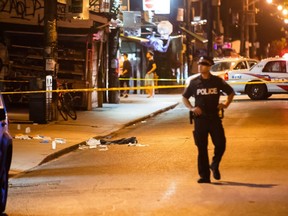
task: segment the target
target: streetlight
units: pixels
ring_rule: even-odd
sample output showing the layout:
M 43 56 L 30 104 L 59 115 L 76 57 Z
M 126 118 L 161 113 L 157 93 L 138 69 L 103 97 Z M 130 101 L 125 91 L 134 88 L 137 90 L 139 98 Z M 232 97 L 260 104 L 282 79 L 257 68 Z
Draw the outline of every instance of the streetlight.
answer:
M 282 5 L 278 5 L 277 7 L 278 11 L 282 11 L 283 10 L 283 6 Z

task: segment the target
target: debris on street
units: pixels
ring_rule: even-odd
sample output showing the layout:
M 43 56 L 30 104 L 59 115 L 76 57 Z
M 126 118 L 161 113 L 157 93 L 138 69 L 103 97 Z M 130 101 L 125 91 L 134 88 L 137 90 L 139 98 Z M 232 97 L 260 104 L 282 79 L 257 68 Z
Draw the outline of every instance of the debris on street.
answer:
M 32 137 L 27 135 L 21 134 L 16 134 L 14 138 L 17 139 L 25 140 L 29 140 L 33 138 Z
M 131 144 L 128 144 L 128 146 L 132 146 L 143 147 L 150 146 L 148 145 L 137 143 L 133 144 L 129 143 Z
M 129 138 L 125 138 L 109 141 L 101 139 L 101 141 L 100 139 L 101 144 L 109 145 L 110 144 L 135 144 L 139 142 L 137 141 L 136 137 L 131 137 Z
M 47 136 L 39 135 L 34 136 L 25 134 L 16 134 L 14 138 L 14 139 L 27 140 L 38 140 L 43 144 L 48 143 L 53 140 L 52 139 L 52 138 Z M 66 139 L 60 138 L 56 138 L 52 141 L 55 141 L 56 144 L 66 144 Z
M 97 144 L 98 145 L 102 144 L 99 142 L 101 141 L 93 138 L 91 138 L 87 140 L 86 143 L 89 147 L 90 148 L 97 148 Z
M 66 139 L 60 138 L 55 138 L 54 141 L 58 144 L 65 144 L 66 143 Z
M 124 144 L 128 144 L 128 146 L 149 146 L 147 145 L 139 144 L 137 139 L 135 138 L 137 137 L 131 137 L 127 138 L 123 138 L 115 140 L 108 140 L 91 138 L 86 141 L 86 144 L 79 145 L 79 149 L 83 150 L 84 149 L 94 149 L 98 148 L 100 152 L 101 151 L 107 151 L 108 149 L 107 145 L 115 144 L 119 144 L 123 145 Z

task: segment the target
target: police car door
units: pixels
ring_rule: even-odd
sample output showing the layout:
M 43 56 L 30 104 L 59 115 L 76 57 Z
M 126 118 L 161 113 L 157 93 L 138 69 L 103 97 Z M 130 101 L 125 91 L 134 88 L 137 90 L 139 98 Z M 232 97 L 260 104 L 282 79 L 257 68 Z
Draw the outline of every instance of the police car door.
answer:
M 283 60 L 274 60 L 276 61 L 271 61 L 266 64 L 262 72 L 263 72 L 263 75 L 270 79 L 271 82 L 267 83 L 268 92 L 274 93 L 273 92 L 277 93 L 286 92 L 288 91 L 287 86 L 288 88 L 288 78 L 287 67 L 288 69 L 287 61 Z

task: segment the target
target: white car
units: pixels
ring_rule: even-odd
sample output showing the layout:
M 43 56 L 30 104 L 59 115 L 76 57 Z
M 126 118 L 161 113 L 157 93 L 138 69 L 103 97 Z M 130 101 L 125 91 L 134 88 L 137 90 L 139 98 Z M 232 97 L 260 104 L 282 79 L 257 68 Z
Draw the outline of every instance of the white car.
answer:
M 261 60 L 261 61 L 249 70 L 241 71 L 232 71 L 226 72 L 224 76 L 224 80 L 228 82 L 233 88 L 235 92 L 247 94 L 252 100 L 259 100 L 266 99 L 273 94 L 279 94 L 288 93 L 288 59 L 279 57 L 269 58 Z
M 254 59 L 246 58 L 238 57 L 240 58 L 230 58 L 214 59 L 215 64 L 211 66 L 211 70 L 210 68 L 211 73 L 217 74 L 218 75 L 222 74 L 227 71 L 234 70 L 246 70 L 252 67 L 256 64 L 258 63 L 258 61 Z
M 240 57 L 238 58 L 233 58 L 227 57 L 229 58 L 214 58 L 214 65 L 212 65 L 210 70 L 213 75 L 216 75 L 222 78 L 224 78 L 224 76 L 227 71 L 234 70 L 241 71 L 249 69 L 258 63 L 258 60 L 247 58 Z M 200 75 L 201 74 L 197 73 L 187 78 L 186 82 L 187 86 L 190 82 L 190 80 Z

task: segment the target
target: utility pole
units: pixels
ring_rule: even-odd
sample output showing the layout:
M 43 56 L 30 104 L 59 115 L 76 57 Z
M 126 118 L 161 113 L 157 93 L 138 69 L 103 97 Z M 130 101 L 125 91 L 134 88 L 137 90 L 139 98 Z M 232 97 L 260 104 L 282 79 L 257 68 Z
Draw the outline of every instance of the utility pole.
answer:
M 57 52 L 57 43 L 58 39 L 57 30 L 57 0 L 45 0 L 44 3 L 44 49 L 45 69 L 46 75 L 50 74 L 56 77 Z
M 242 0 L 242 9 L 241 24 L 241 31 L 240 29 L 241 34 L 240 38 L 241 42 L 241 47 L 240 51 L 241 55 L 245 55 L 245 29 L 246 25 L 245 23 L 247 10 L 246 5 L 246 0 Z
M 212 51 L 213 45 L 213 6 L 212 1 L 214 0 L 207 0 L 207 20 L 208 28 L 207 32 L 208 40 L 207 55 L 211 57 L 212 57 L 213 53 Z
M 185 8 L 184 19 L 184 23 L 186 23 L 186 26 L 183 26 L 190 31 L 192 30 L 194 33 L 194 28 L 192 29 L 191 25 L 191 21 L 193 21 L 194 17 L 194 11 L 191 4 L 191 0 L 184 0 L 183 3 L 183 8 Z M 194 44 L 192 44 L 191 39 L 191 38 L 187 33 L 186 36 L 186 59 L 188 67 L 188 72 L 189 74 L 192 70 L 191 63 L 192 60 L 189 57 L 191 54 L 193 57 L 194 53 Z
M 43 73 L 39 73 L 38 77 L 30 79 L 30 90 L 34 91 L 43 90 L 53 90 L 53 79 L 54 81 L 56 76 L 57 54 L 57 32 L 56 28 L 57 20 L 57 0 L 44 0 L 44 47 L 43 51 L 44 67 Z M 46 124 L 48 120 L 53 120 L 57 119 L 57 111 L 56 106 L 52 106 L 53 100 L 51 91 L 46 93 L 34 93 L 29 96 L 29 120 L 36 123 Z M 51 116 L 53 112 L 55 116 Z
M 251 50 L 251 58 L 255 58 L 257 54 L 256 53 L 256 26 L 257 25 L 255 17 L 256 12 L 255 1 L 253 1 L 252 6 L 252 21 L 251 26 L 252 24 L 251 35 L 251 41 L 252 45 Z
M 109 56 L 108 65 L 108 79 L 109 87 L 111 88 L 120 86 L 119 85 L 118 73 L 117 69 L 119 63 L 117 57 L 117 53 L 119 49 L 119 44 L 120 30 L 118 27 L 114 29 L 110 29 L 109 38 L 109 45 L 108 50 Z M 109 13 L 109 21 L 111 18 L 116 20 L 119 12 L 118 8 L 119 6 L 119 2 L 114 0 L 110 2 Z M 119 91 L 109 91 L 108 93 L 108 97 L 109 103 L 113 103 L 117 104 L 120 103 Z
M 248 57 L 250 56 L 249 47 L 249 40 L 250 42 L 249 33 L 250 33 L 249 28 L 249 15 L 248 11 L 249 7 L 249 0 L 245 0 L 245 11 L 244 9 L 245 13 L 245 56 Z
M 250 54 L 249 46 L 250 42 L 250 35 L 251 37 L 251 45 L 252 43 L 251 50 L 251 57 L 255 57 L 256 55 L 256 49 L 255 45 L 256 39 L 256 29 L 255 29 L 257 24 L 255 18 L 256 10 L 255 3 L 259 1 L 257 0 L 250 1 L 248 0 L 242 0 L 242 4 L 243 12 L 242 10 L 241 30 L 241 54 L 249 58 Z M 250 25 L 251 27 L 251 35 L 250 32 Z M 250 10 L 248 9 L 251 8 Z
M 118 65 L 117 52 L 119 49 L 119 40 L 120 32 L 119 28 L 115 28 L 117 29 L 111 29 L 110 33 L 109 34 L 109 59 L 108 63 L 109 67 L 108 78 L 109 88 L 112 88 L 119 87 L 118 73 L 117 71 Z M 120 103 L 119 91 L 109 91 L 108 93 L 108 97 L 109 103 L 113 103 L 117 104 Z
M 57 64 L 58 54 L 58 46 L 57 23 L 57 0 L 44 0 L 44 53 L 43 51 L 45 74 L 46 86 L 46 90 L 55 89 L 57 88 L 56 83 L 57 72 L 58 68 Z M 53 120 L 57 119 L 57 114 L 56 116 L 57 111 L 56 107 L 51 104 L 56 102 L 56 98 L 52 97 L 53 93 L 46 93 L 46 111 L 50 119 L 48 120 Z M 52 112 L 55 116 L 51 116 Z M 52 109 L 53 106 L 53 111 Z

